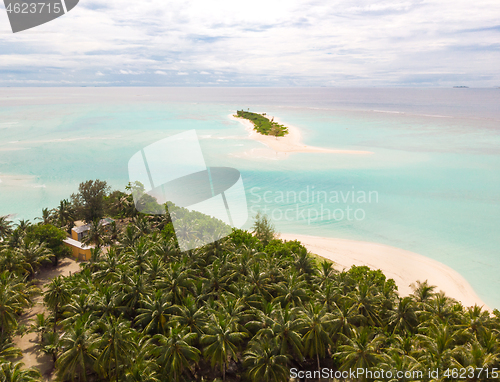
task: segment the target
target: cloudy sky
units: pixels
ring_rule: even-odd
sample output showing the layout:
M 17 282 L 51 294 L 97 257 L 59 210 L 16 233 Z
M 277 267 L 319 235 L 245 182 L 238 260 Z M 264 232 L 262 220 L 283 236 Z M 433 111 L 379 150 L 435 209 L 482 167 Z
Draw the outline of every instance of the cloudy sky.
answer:
M 80 0 L 79 5 L 61 18 L 32 29 L 13 34 L 3 4 L 0 10 L 0 86 L 51 86 L 55 85 L 142 86 L 441 86 L 465 85 L 473 87 L 500 87 L 500 0 L 382 0 L 378 1 L 358 0 L 255 0 L 247 2 L 230 0 Z

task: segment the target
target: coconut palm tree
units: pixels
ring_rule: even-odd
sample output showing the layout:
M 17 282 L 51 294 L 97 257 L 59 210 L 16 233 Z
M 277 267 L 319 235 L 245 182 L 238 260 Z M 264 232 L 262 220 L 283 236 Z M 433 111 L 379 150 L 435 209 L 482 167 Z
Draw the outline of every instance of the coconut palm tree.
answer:
M 406 297 L 402 298 L 398 297 L 398 302 L 395 309 L 389 312 L 388 325 L 391 330 L 392 328 L 392 333 L 406 333 L 410 334 L 414 333 L 419 323 L 416 312 L 416 306 L 414 302 L 410 297 Z
M 142 327 L 145 333 L 164 333 L 166 330 L 169 323 L 169 310 L 171 303 L 167 295 L 162 290 L 158 290 L 152 295 L 147 294 L 141 302 L 141 308 L 138 309 L 138 314 L 135 321 Z
M 60 227 L 68 226 L 68 231 L 70 231 L 74 223 L 75 219 L 75 211 L 68 199 L 62 199 L 56 211 L 57 215 L 58 222 Z
M 260 313 L 262 323 L 262 327 L 253 338 L 257 340 L 266 339 L 273 342 L 281 354 L 291 358 L 292 356 L 299 360 L 303 359 L 303 344 L 301 334 L 303 323 L 300 317 L 301 311 L 299 308 L 291 308 L 288 306 L 282 308 L 278 305 L 274 305 L 269 315 L 265 315 L 262 311 L 257 310 L 258 314 Z
M 23 282 L 14 274 L 5 271 L 0 274 L 0 339 L 4 339 L 6 335 L 10 335 L 17 327 L 17 315 L 22 312 L 22 309 L 30 305 L 30 301 L 29 296 Z
M 37 369 L 33 368 L 23 369 L 24 363 L 20 362 L 12 363 L 14 362 L 7 362 L 0 364 L 0 381 L 5 382 L 42 382 L 42 375 Z
M 58 276 L 52 280 L 52 282 L 48 284 L 47 288 L 44 294 L 44 302 L 52 311 L 54 315 L 53 326 L 53 332 L 56 333 L 58 320 L 60 316 L 63 306 L 70 300 L 71 296 L 71 292 L 65 282 L 63 276 Z
M 233 359 L 238 360 L 238 347 L 241 342 L 248 335 L 244 332 L 234 330 L 234 324 L 232 321 L 221 315 L 212 314 L 210 320 L 205 329 L 206 334 L 202 335 L 201 341 L 204 346 L 204 356 L 210 360 L 212 367 L 219 365 L 224 381 L 226 380 L 226 371 L 229 364 Z
M 59 337 L 57 333 L 52 332 L 48 332 L 43 334 L 42 339 L 43 337 L 41 348 L 43 352 L 52 356 L 52 359 L 54 364 L 54 366 L 57 361 L 57 356 L 59 352 Z
M 453 358 L 455 346 L 462 335 L 461 331 L 456 331 L 448 324 L 438 324 L 432 323 L 428 329 L 426 334 L 417 334 L 421 351 L 419 351 L 418 360 L 427 367 L 430 368 L 444 370 L 450 367 L 453 362 Z
M 113 379 L 118 382 L 123 373 L 123 369 L 127 367 L 132 361 L 137 345 L 135 339 L 137 336 L 137 332 L 130 328 L 130 322 L 122 318 L 116 318 L 113 316 L 108 316 L 105 321 L 100 321 L 98 325 L 101 336 L 98 341 L 99 355 L 96 362 L 96 367 L 100 370 L 102 374 L 111 380 Z
M 208 322 L 207 313 L 205 307 L 199 307 L 194 297 L 189 295 L 183 299 L 181 304 L 177 305 L 173 305 L 170 309 L 171 314 L 171 320 L 177 322 L 180 326 L 188 329 L 190 333 L 195 333 L 197 336 L 193 342 L 197 345 L 197 341 L 203 333 L 203 329 Z
M 93 245 L 98 248 L 99 248 L 108 243 L 109 239 L 107 234 L 103 226 L 100 222 L 100 219 L 95 219 L 90 223 L 90 227 L 87 234 L 82 238 L 82 243 L 86 245 Z
M 251 343 L 248 349 L 244 354 L 244 364 L 247 370 L 247 374 L 250 380 L 254 382 L 266 382 L 285 381 L 289 379 L 289 370 L 287 366 L 288 360 L 288 356 L 280 353 L 278 345 L 269 340 L 262 343 L 257 341 Z
M 307 290 L 307 284 L 303 277 L 299 276 L 294 271 L 284 277 L 284 280 L 276 285 L 275 290 L 277 297 L 275 297 L 274 301 L 281 303 L 281 306 L 284 307 L 290 304 L 299 305 L 308 301 L 309 297 Z
M 379 346 L 383 339 L 383 336 L 377 335 L 367 327 L 363 327 L 354 331 L 352 337 L 343 336 L 345 344 L 339 347 L 339 351 L 334 356 L 341 362 L 340 370 L 354 370 L 359 368 L 368 370 L 380 363 L 390 361 L 387 356 L 379 351 Z M 362 375 L 361 381 L 366 381 L 366 375 Z
M 158 334 L 153 337 L 153 340 L 158 343 L 157 347 L 153 350 L 157 358 L 158 365 L 162 365 L 163 375 L 173 376 L 172 382 L 182 381 L 181 376 L 185 370 L 189 370 L 191 366 L 199 361 L 200 351 L 191 344 L 197 334 L 186 331 L 179 326 L 169 327 L 168 335 Z
M 9 358 L 17 358 L 21 356 L 22 356 L 22 354 L 21 349 L 17 348 L 14 344 L 5 338 L 3 338 L 1 343 L 0 344 L 0 364 L 4 362 Z
M 26 219 L 21 219 L 17 225 L 16 230 L 20 232 L 22 235 L 20 236 L 24 236 L 31 225 L 31 223 L 30 221 Z
M 16 250 L 16 255 L 22 258 L 25 270 L 29 277 L 32 278 L 42 263 L 50 261 L 54 254 L 46 247 L 45 243 L 41 243 L 28 241 L 23 238 L 20 243 Z
M 4 216 L 0 216 L 0 241 L 4 240 L 6 238 L 11 234 L 13 230 L 12 227 L 12 223 L 9 219 L 8 215 Z
M 92 331 L 90 322 L 86 316 L 76 321 L 74 326 L 67 327 L 60 340 L 60 344 L 61 354 L 57 361 L 56 366 L 58 375 L 63 379 L 70 378 L 74 380 L 76 376 L 80 380 L 86 382 L 88 373 L 94 366 L 97 355 L 97 348 L 99 344 L 98 336 Z
M 327 311 L 326 307 L 309 303 L 301 313 L 301 323 L 303 335 L 302 339 L 304 346 L 304 354 L 310 357 L 316 357 L 318 370 L 320 370 L 320 358 L 324 358 L 326 355 L 328 347 L 334 345 L 330 337 L 331 323 L 334 318 L 333 314 Z
M 48 328 L 49 324 L 48 320 L 44 313 L 42 312 L 43 313 L 36 314 L 34 324 L 31 325 L 30 330 L 32 332 L 37 332 L 39 336 L 40 343 L 43 339 L 43 337 Z
M 434 295 L 434 291 L 436 288 L 436 286 L 432 286 L 428 284 L 427 280 L 423 282 L 419 281 L 411 285 L 413 291 L 412 295 L 418 303 L 424 304 L 428 302 L 432 297 Z
M 42 217 L 38 217 L 35 219 L 41 220 L 43 224 L 50 224 L 53 219 L 52 220 L 52 215 L 50 210 L 47 208 L 43 208 L 42 211 Z
M 15 274 L 24 274 L 26 270 L 26 265 L 23 258 L 17 254 L 17 248 L 12 248 L 9 246 L 5 246 L 2 248 L 0 248 L 0 269 L 8 271 Z

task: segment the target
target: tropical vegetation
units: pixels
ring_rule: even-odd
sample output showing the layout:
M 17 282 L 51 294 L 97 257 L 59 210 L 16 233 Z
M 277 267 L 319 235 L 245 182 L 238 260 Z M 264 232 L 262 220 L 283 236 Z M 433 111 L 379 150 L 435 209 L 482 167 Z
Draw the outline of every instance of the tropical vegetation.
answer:
M 266 135 L 270 135 L 278 137 L 282 137 L 288 134 L 288 128 L 283 125 L 278 123 L 274 121 L 274 116 L 270 119 L 266 118 L 266 113 L 260 114 L 248 111 L 238 110 L 235 116 L 236 117 L 247 119 L 251 121 L 254 125 L 254 129 L 261 134 Z
M 423 281 L 415 283 L 413 295 L 399 296 L 395 283 L 380 271 L 365 267 L 337 270 L 333 263 L 313 257 L 299 241 L 280 241 L 267 217 L 259 215 L 252 231 L 233 229 L 229 235 L 200 248 L 181 252 L 177 244 L 170 215 L 147 215 L 135 211 L 131 194 L 107 190 L 107 185 L 98 182 L 106 191 L 94 193 L 103 203 L 89 203 L 99 210 L 83 212 L 86 204 L 76 196 L 77 205 L 64 201 L 39 222 L 13 225 L 7 218 L 0 218 L 1 247 L 0 254 L 0 381 L 41 381 L 40 373 L 33 369 L 27 369 L 18 361 L 19 351 L 12 343 L 22 312 L 32 304 L 34 295 L 41 292 L 32 284 L 41 268 L 56 266 L 52 258 L 59 249 L 59 238 L 76 219 L 112 216 L 117 222 L 113 230 L 102 232 L 97 225 L 88 240 L 95 245 L 90 261 L 81 264 L 81 271 L 68 277 L 57 276 L 44 288 L 43 299 L 48 313 L 36 316 L 32 329 L 37 331 L 42 351 L 52 356 L 55 378 L 60 381 L 122 381 L 126 382 L 193 381 L 289 381 L 291 369 L 315 371 L 327 368 L 338 372 L 351 369 L 421 371 L 422 377 L 383 379 L 392 381 L 493 380 L 491 370 L 500 368 L 500 311 L 489 312 L 477 306 L 465 307 Z M 444 370 L 487 368 L 491 374 L 468 373 L 464 378 L 443 375 Z M 443 371 L 437 380 L 428 374 L 429 369 Z M 353 380 L 366 381 L 378 380 L 362 376 Z

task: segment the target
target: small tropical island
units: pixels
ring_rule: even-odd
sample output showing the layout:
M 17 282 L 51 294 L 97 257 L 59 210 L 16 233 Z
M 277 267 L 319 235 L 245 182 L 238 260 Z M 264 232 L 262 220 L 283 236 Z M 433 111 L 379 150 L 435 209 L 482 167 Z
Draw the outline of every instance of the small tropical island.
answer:
M 272 382 L 349 380 L 354 381 L 426 381 L 459 380 L 451 370 L 465 370 L 469 381 L 493 381 L 500 366 L 500 311 L 489 312 L 478 306 L 465 306 L 424 281 L 415 281 L 411 295 L 401 296 L 393 279 L 387 278 L 382 271 L 362 266 L 341 269 L 334 263 L 310 253 L 300 241 L 281 240 L 268 217 L 257 213 L 252 230 L 232 229 L 228 235 L 202 247 L 180 252 L 171 218 L 187 214 L 189 210 L 170 206 L 162 215 L 142 213 L 135 208 L 130 185 L 126 192 L 111 189 L 104 181 L 92 180 L 80 184 L 77 192 L 53 209 L 43 208 L 42 216 L 34 221 L 21 220 L 15 224 L 6 217 L 0 217 L 0 381 L 85 381 L 142 382 L 185 381 Z M 196 220 L 183 234 L 196 238 L 210 223 L 197 214 Z M 74 240 L 81 243 L 81 250 L 89 249 L 90 256 L 84 261 L 75 261 Z M 388 371 L 410 372 L 387 378 L 370 377 Z M 353 378 L 344 377 L 357 368 L 365 371 Z M 71 241 L 69 233 L 82 234 Z
M 263 135 L 269 135 L 277 137 L 282 137 L 288 134 L 289 132 L 287 127 L 274 121 L 274 118 L 268 119 L 265 113 L 260 114 L 248 111 L 238 110 L 234 117 L 238 118 L 242 118 L 246 119 L 250 121 L 254 124 L 254 130 Z

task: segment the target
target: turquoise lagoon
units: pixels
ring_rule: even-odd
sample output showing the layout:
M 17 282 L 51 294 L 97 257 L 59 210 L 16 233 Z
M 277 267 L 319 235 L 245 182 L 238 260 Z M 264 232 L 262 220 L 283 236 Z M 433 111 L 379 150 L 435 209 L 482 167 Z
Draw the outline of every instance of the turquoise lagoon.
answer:
M 241 171 L 246 190 L 250 216 L 258 210 L 267 211 L 281 232 L 344 238 L 376 242 L 410 250 L 443 262 L 463 275 L 486 303 L 493 307 L 500 307 L 500 111 L 500 89 L 373 89 L 135 88 L 1 88 L 0 96 L 0 215 L 13 214 L 13 219 L 35 219 L 44 207 L 53 207 L 76 190 L 80 182 L 90 179 L 103 179 L 116 188 L 124 189 L 128 181 L 127 164 L 131 156 L 144 146 L 182 131 L 196 129 L 208 166 L 234 166 Z M 227 117 L 239 108 L 248 108 L 275 116 L 285 123 L 300 128 L 305 143 L 321 147 L 372 151 L 371 155 L 309 153 L 248 155 L 253 150 L 260 154 L 263 145 L 248 139 L 242 124 Z

